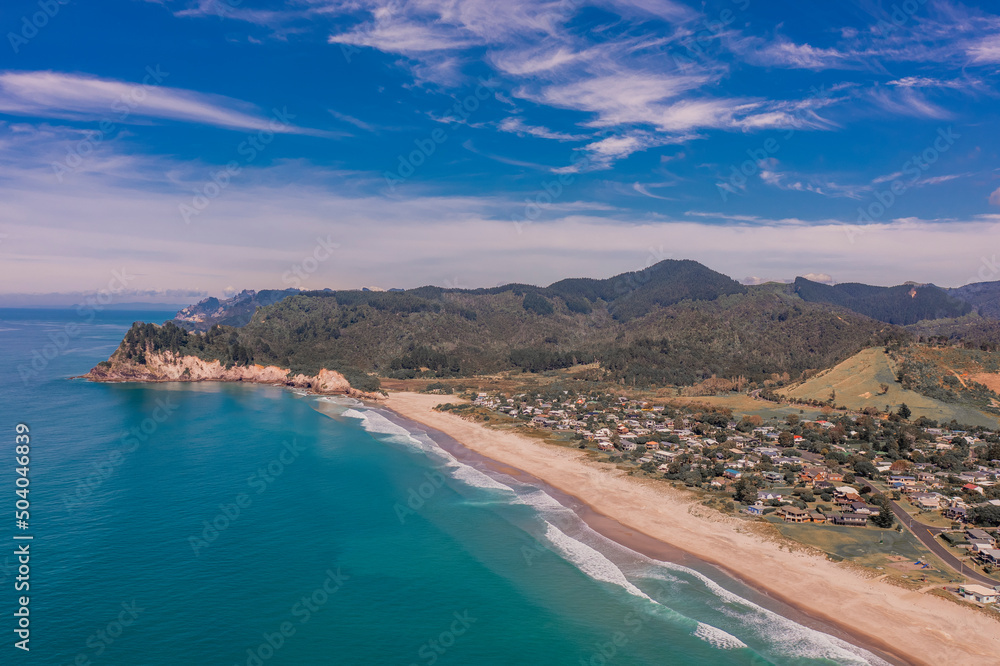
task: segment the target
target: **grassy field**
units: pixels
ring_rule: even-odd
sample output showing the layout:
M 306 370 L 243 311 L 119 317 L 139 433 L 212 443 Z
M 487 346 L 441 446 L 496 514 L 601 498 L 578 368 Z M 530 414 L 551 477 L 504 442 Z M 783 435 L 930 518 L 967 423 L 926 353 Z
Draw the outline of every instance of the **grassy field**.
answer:
M 767 420 L 774 418 L 779 420 L 790 414 L 795 414 L 810 419 L 815 419 L 822 414 L 820 409 L 795 405 L 781 405 L 768 401 L 756 399 L 746 394 L 731 393 L 722 395 L 710 396 L 686 397 L 678 396 L 669 398 L 673 401 L 686 404 L 699 403 L 728 408 L 738 415 L 755 415 Z
M 926 576 L 927 584 L 944 584 L 954 579 L 954 575 L 908 531 L 884 530 L 870 526 L 865 528 L 845 526 L 785 523 L 775 518 L 770 520 L 781 534 L 793 540 L 819 549 L 838 559 L 848 560 L 905 581 L 921 582 Z M 912 565 L 917 561 L 928 563 L 932 568 L 924 569 Z
M 824 401 L 828 399 L 832 390 L 836 392 L 835 403 L 855 410 L 873 406 L 882 411 L 888 404 L 892 410 L 905 402 L 911 410 L 914 418 L 922 416 L 939 421 L 947 422 L 953 419 L 963 424 L 978 425 L 995 428 L 1000 424 L 1000 420 L 974 409 L 933 399 L 903 388 L 896 381 L 896 371 L 892 362 L 880 347 L 865 350 L 830 369 L 821 372 L 803 383 L 781 390 L 782 394 L 789 397 Z M 882 393 L 881 385 L 887 386 L 887 392 Z

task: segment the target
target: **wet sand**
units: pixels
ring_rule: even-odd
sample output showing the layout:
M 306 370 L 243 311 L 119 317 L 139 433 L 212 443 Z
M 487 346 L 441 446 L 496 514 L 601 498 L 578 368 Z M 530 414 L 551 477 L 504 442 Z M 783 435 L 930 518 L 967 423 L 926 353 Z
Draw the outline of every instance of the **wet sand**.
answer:
M 489 460 L 496 471 L 547 487 L 556 499 L 575 511 L 597 532 L 643 555 L 700 569 L 707 563 L 717 567 L 758 593 L 750 600 L 806 626 L 820 630 L 860 646 L 895 664 L 1000 664 L 1000 624 L 980 613 L 937 597 L 905 589 L 869 577 L 850 566 L 801 549 L 790 551 L 748 529 L 744 520 L 720 513 L 694 502 L 690 495 L 659 482 L 631 477 L 606 464 L 591 462 L 583 453 L 492 429 L 452 414 L 434 411 L 436 405 L 456 400 L 447 396 L 392 392 L 388 400 L 378 405 L 432 430 L 431 436 L 460 460 Z

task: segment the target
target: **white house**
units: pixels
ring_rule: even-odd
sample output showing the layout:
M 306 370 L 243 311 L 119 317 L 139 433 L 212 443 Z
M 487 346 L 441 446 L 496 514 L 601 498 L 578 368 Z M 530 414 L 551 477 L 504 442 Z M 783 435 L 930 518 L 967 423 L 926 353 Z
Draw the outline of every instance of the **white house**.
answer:
M 996 590 L 980 585 L 968 584 L 970 585 L 964 585 L 959 588 L 959 592 L 962 597 L 967 600 L 985 604 L 992 604 L 997 602 L 998 594 Z

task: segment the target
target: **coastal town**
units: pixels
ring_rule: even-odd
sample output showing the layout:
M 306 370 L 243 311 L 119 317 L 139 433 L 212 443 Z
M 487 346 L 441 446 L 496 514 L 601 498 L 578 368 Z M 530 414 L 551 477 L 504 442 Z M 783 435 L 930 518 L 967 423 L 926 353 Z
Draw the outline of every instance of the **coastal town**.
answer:
M 706 504 L 752 521 L 770 522 L 792 539 L 823 544 L 860 539 L 866 529 L 879 544 L 897 544 L 878 562 L 909 573 L 900 576 L 915 583 L 941 583 L 952 596 L 985 607 L 997 603 L 1000 568 L 997 528 L 1000 523 L 1000 438 L 994 430 L 933 422 L 922 418 L 911 421 L 907 406 L 882 414 L 839 412 L 827 409 L 808 419 L 805 411 L 766 418 L 755 414 L 735 416 L 730 409 L 694 402 L 639 398 L 598 391 L 580 393 L 569 390 L 536 390 L 523 392 L 484 391 L 468 393 L 468 402 L 442 405 L 440 409 L 517 430 L 590 452 L 594 459 L 616 465 L 631 475 L 663 480 L 703 495 Z M 905 558 L 903 536 L 913 545 Z

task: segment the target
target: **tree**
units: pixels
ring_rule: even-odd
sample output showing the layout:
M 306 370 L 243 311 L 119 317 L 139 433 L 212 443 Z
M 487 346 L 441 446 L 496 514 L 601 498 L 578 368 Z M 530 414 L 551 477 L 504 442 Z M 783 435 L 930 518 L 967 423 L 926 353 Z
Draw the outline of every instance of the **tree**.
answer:
M 757 501 L 757 494 L 759 489 L 755 483 L 746 477 L 742 477 L 736 481 L 735 488 L 734 498 L 738 501 L 745 504 L 751 504 Z
M 977 525 L 991 527 L 1000 525 L 1000 507 L 988 504 L 984 506 L 974 507 L 969 511 L 969 516 L 973 523 Z
M 908 420 L 912 414 L 910 409 L 904 402 L 899 406 L 898 415 L 905 420 Z
M 853 466 L 855 475 L 863 477 L 873 479 L 878 475 L 878 471 L 872 462 L 865 459 L 860 459 L 855 462 Z
M 879 507 L 879 514 L 872 517 L 872 521 L 877 527 L 884 528 L 891 528 L 895 522 L 895 518 L 891 508 L 890 502 L 886 496 L 882 494 L 875 494 L 870 497 L 869 501 L 874 505 Z
M 785 447 L 791 447 L 794 443 L 794 435 L 790 431 L 784 430 L 779 433 L 778 442 L 780 446 Z

